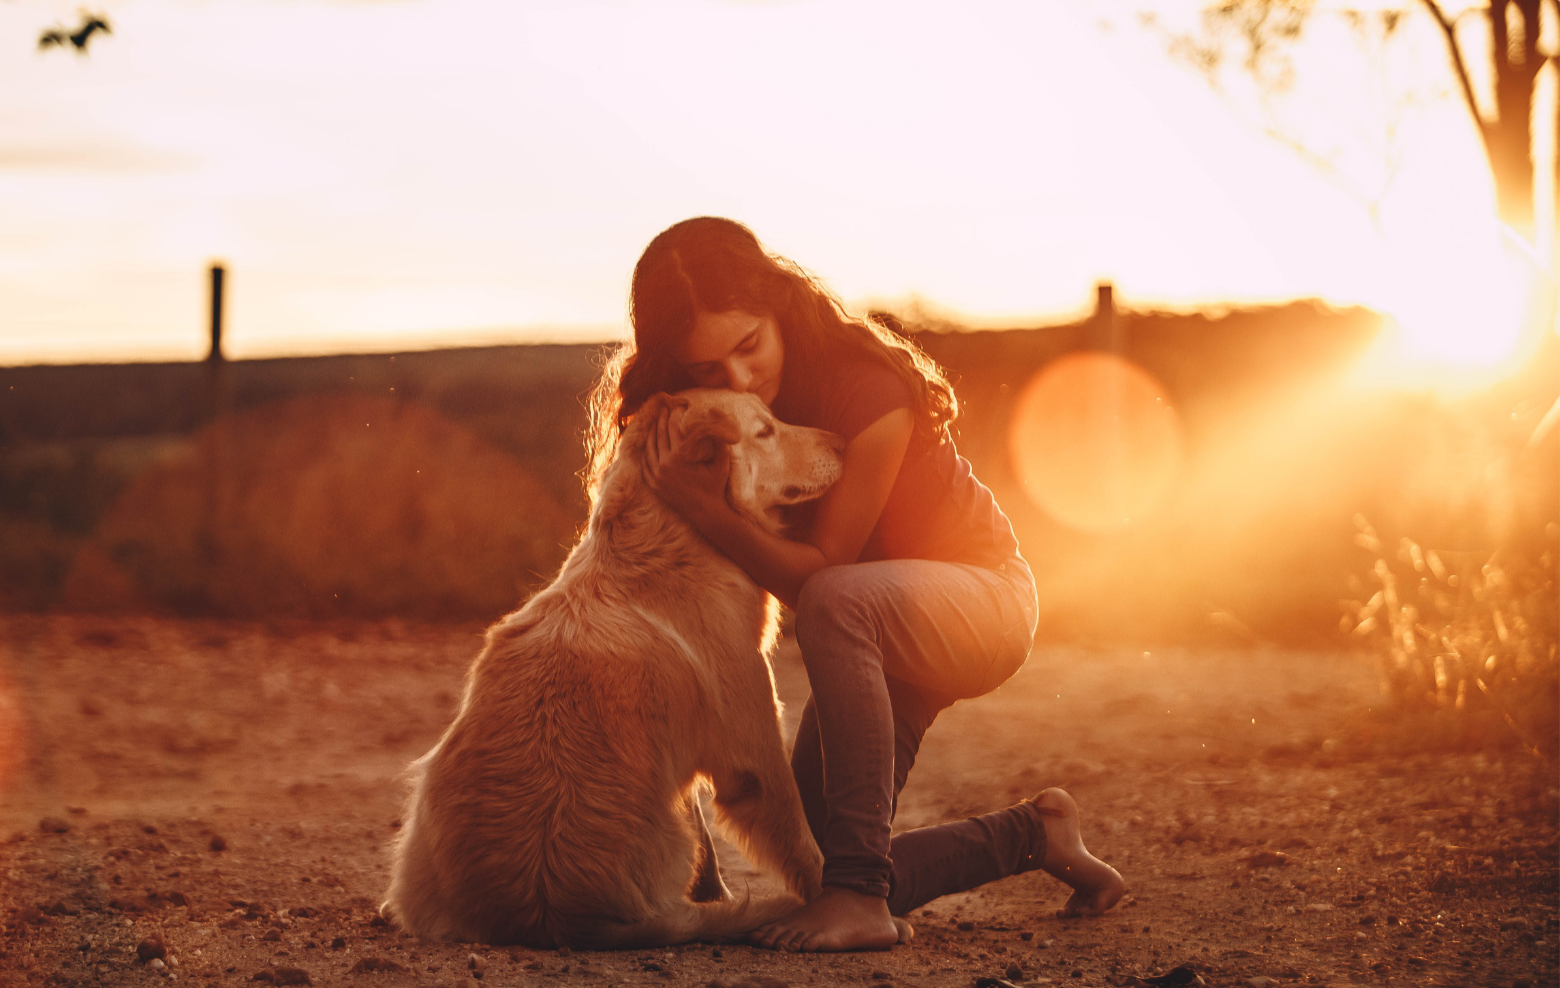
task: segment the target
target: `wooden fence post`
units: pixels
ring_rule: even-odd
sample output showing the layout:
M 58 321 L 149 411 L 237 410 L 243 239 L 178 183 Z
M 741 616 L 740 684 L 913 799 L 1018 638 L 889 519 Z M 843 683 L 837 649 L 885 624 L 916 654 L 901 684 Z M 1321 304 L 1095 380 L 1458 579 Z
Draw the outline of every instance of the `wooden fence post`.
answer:
M 222 349 L 225 269 L 219 262 L 210 266 L 210 349 L 207 357 L 208 419 L 207 423 L 205 524 L 199 534 L 198 547 L 206 565 L 213 569 L 221 565 L 224 556 L 222 535 L 228 521 L 230 496 L 229 427 L 231 372 Z

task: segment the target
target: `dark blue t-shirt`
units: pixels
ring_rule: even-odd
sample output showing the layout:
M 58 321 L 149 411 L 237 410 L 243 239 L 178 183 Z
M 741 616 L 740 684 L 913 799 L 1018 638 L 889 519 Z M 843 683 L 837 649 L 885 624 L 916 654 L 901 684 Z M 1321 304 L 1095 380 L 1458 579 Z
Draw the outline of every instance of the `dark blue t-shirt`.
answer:
M 975 478 L 968 461 L 959 455 L 951 440 L 935 446 L 918 432 L 912 438 L 889 497 L 858 561 L 921 559 L 969 563 L 995 569 L 1018 552 L 1011 525 L 988 489 Z M 895 409 L 915 407 L 909 385 L 891 369 L 877 362 L 859 361 L 832 366 L 825 373 L 805 376 L 787 365 L 772 411 L 784 422 L 828 430 L 852 441 L 862 430 Z

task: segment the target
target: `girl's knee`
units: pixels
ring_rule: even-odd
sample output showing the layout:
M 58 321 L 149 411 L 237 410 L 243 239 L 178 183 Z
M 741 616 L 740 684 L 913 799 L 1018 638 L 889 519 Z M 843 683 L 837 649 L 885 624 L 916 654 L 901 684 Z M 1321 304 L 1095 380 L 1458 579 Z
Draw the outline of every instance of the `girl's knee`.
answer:
M 808 640 L 858 623 L 858 619 L 865 616 L 859 589 L 859 581 L 852 572 L 852 565 L 827 567 L 814 573 L 803 585 L 798 595 L 794 616 L 796 638 L 805 647 Z

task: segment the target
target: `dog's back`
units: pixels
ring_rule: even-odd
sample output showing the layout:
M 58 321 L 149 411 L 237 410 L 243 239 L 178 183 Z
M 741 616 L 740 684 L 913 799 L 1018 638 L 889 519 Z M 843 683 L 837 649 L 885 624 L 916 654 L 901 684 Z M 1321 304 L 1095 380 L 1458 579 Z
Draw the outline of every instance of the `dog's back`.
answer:
M 553 946 L 595 938 L 588 927 L 600 924 L 602 937 L 615 926 L 662 913 L 667 904 L 653 898 L 690 876 L 692 835 L 670 842 L 665 835 L 686 832 L 689 824 L 672 813 L 676 790 L 689 768 L 664 736 L 672 725 L 696 725 L 701 692 L 697 676 L 640 615 L 597 604 L 582 611 L 541 598 L 527 609 L 552 610 L 532 622 L 495 626 L 470 675 L 462 710 L 438 746 L 415 766 L 416 809 L 402 837 L 390 900 L 396 919 L 410 930 L 436 938 Z M 434 893 L 419 897 L 411 884 Z

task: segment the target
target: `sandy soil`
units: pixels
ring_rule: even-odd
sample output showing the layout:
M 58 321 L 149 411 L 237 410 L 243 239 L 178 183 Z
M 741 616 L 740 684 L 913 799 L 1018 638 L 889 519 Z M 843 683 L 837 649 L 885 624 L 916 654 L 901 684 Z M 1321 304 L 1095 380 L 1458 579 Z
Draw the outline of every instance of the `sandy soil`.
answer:
M 418 942 L 375 919 L 399 807 L 397 772 L 434 742 L 450 714 L 482 629 L 375 624 L 278 626 L 143 619 L 0 618 L 0 740 L 13 755 L 0 770 L 0 985 L 151 984 L 163 979 L 215 986 L 241 983 L 410 986 L 679 984 L 968 986 L 990 978 L 1018 984 L 1125 985 L 1184 966 L 1211 985 L 1556 985 L 1558 793 L 1553 771 L 1517 750 L 1431 752 L 1383 727 L 1370 663 L 1351 655 L 1270 649 L 1141 651 L 1039 648 L 1021 673 L 989 697 L 956 705 L 935 724 L 901 803 L 903 828 L 985 812 L 1055 784 L 1071 790 L 1083 810 L 1085 841 L 1126 875 L 1130 897 L 1100 920 L 1055 919 L 1067 890 L 1040 872 L 1007 880 L 916 912 L 917 937 L 887 953 L 832 956 L 778 955 L 741 946 L 685 945 L 647 952 L 587 953 Z M 807 687 L 793 654 L 781 652 L 776 678 L 795 711 Z M 729 883 L 760 882 L 728 847 L 721 850 Z

